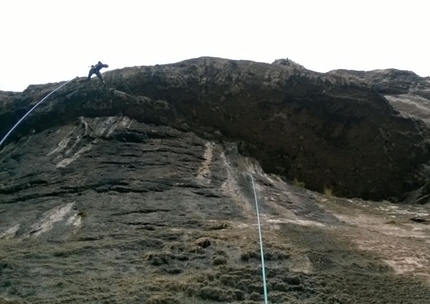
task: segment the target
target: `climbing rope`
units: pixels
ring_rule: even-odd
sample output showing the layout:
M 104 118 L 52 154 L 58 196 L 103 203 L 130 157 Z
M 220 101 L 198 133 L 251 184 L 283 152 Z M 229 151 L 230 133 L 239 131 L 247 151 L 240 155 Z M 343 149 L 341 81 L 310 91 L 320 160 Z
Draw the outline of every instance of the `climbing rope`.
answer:
M 189 131 L 187 130 L 175 123 L 156 113 L 150 108 L 143 105 L 140 105 L 141 107 L 150 112 L 156 117 L 158 117 L 160 120 L 161 121 L 169 126 L 172 126 L 177 129 L 185 132 Z M 130 93 L 133 98 L 137 101 L 137 97 L 135 96 L 131 90 L 124 81 L 121 75 L 120 74 L 119 78 L 125 87 Z M 169 106 L 176 110 L 174 106 L 173 105 L 169 103 Z
M 73 80 L 75 79 L 72 79 L 61 85 L 55 89 L 46 96 L 34 106 L 18 121 L 4 137 L 0 142 L 0 146 L 5 142 L 8 137 L 16 128 L 28 115 L 44 101 L 55 92 L 63 87 Z
M 162 117 L 153 111 L 149 108 L 142 105 L 141 104 L 142 108 L 143 108 L 147 110 L 156 116 L 162 121 L 164 120 L 165 123 L 170 123 L 165 121 L 167 120 L 163 117 Z M 120 74 L 119 78 L 123 84 L 130 93 L 133 98 L 137 101 L 137 97 L 135 96 L 131 90 L 126 84 L 123 79 L 121 75 Z
M 260 254 L 261 258 L 262 276 L 263 283 L 264 297 L 265 304 L 268 304 L 267 285 L 266 281 L 265 266 L 264 251 L 263 247 L 262 234 L 262 230 L 260 221 L 260 217 L 258 200 L 254 181 L 252 173 L 250 169 L 249 168 L 248 173 L 250 177 L 254 195 L 255 206 L 256 210 L 257 222 L 259 237 Z M 242 157 L 239 153 L 237 149 L 236 148 L 236 152 L 245 168 L 246 164 Z
M 258 227 L 259 236 L 260 252 L 261 258 L 262 276 L 263 282 L 264 296 L 265 304 L 269 303 L 268 302 L 267 291 L 266 277 L 265 270 L 265 263 L 263 246 L 262 237 L 262 231 L 260 221 L 259 209 L 257 196 L 254 181 L 253 176 L 251 172 L 249 172 L 249 174 L 251 178 L 254 195 L 256 210 L 257 221 Z
M 120 74 L 119 78 L 124 85 L 133 97 L 136 99 L 135 95 L 133 93 L 123 80 L 121 75 Z

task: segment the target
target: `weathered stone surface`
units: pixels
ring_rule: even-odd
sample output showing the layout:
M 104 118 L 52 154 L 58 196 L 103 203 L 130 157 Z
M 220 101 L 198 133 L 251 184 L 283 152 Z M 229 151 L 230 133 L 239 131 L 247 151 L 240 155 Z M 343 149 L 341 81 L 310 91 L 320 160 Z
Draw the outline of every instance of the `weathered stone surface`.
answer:
M 382 204 L 374 202 L 362 210 L 360 201 L 335 201 L 286 184 L 279 177 L 266 175 L 254 161 L 239 155 L 235 144 L 208 141 L 191 132 L 183 132 L 172 127 L 141 123 L 124 116 L 81 117 L 76 124 L 65 124 L 28 135 L 15 144 L 8 145 L 1 153 L 0 195 L 0 297 L 12 303 L 84 302 L 151 303 L 245 303 L 249 301 L 261 301 L 263 292 L 252 185 L 249 174 L 253 172 L 262 220 L 270 302 L 326 303 L 345 302 L 370 303 L 426 303 L 430 292 L 419 280 L 394 276 L 384 259 L 401 267 L 389 244 L 395 241 L 404 242 L 410 236 L 406 230 L 394 238 L 371 232 L 353 221 L 370 216 L 362 214 L 363 210 L 380 210 Z M 400 251 L 410 258 L 430 253 L 424 243 L 428 238 L 415 238 L 419 241 L 408 244 L 409 249 Z M 360 249 L 360 242 L 380 242 L 390 250 Z M 418 269 L 412 268 L 405 272 L 425 275 L 430 269 L 428 262 Z M 416 214 L 425 219 L 424 211 L 407 211 L 404 221 L 410 222 L 410 214 Z M 409 292 L 403 293 L 401 288 L 407 288 Z M 357 219 L 350 216 L 361 214 Z
M 174 124 L 201 134 L 220 134 L 241 143 L 240 148 L 259 160 L 265 171 L 283 175 L 289 180 L 296 179 L 305 183 L 308 189 L 322 191 L 326 186 L 333 189 L 340 196 L 380 199 L 387 198 L 403 200 L 410 191 L 422 187 L 426 182 L 420 166 L 428 161 L 428 129 L 421 121 L 407 117 L 394 110 L 387 100 L 365 81 L 332 74 L 321 74 L 309 71 L 298 65 L 286 65 L 279 61 L 271 65 L 246 61 L 235 61 L 213 58 L 200 58 L 163 66 L 127 68 L 106 73 L 104 78 L 118 90 L 104 90 L 94 81 L 89 89 L 87 84 L 76 81 L 54 97 L 46 109 L 33 118 L 16 133 L 15 140 L 28 129 L 33 129 L 37 132 L 48 126 L 69 122 L 80 116 L 92 117 L 121 114 L 137 120 L 155 123 Z M 34 101 L 53 86 L 32 86 L 19 97 L 20 102 L 3 104 L 0 111 L 5 119 L 1 122 L 0 129 L 1 135 L 24 110 L 22 106 Z M 122 92 L 135 94 L 135 98 Z
M 304 171 L 315 159 L 296 158 L 288 172 L 275 167 L 282 164 L 263 143 L 287 149 L 283 136 L 276 143 L 275 134 L 284 129 L 290 144 L 311 149 L 311 145 L 285 128 L 302 129 L 309 134 L 318 129 L 306 118 L 328 116 L 326 123 L 330 124 L 338 112 L 340 121 L 348 112 L 359 139 L 370 139 L 369 133 L 361 134 L 358 130 L 374 131 L 377 118 L 389 127 L 395 142 L 406 133 L 405 146 L 417 141 L 417 148 L 426 140 L 425 124 L 397 113 L 363 78 L 353 82 L 349 97 L 344 76 L 323 76 L 282 61 L 272 65 L 204 58 L 170 66 L 126 69 L 105 74 L 106 80 L 116 88 L 103 89 L 97 79 L 89 84 L 76 80 L 56 94 L 21 126 L 0 151 L 0 303 L 260 303 L 263 298 L 261 262 L 254 197 L 258 200 L 261 219 L 269 301 L 273 303 L 428 303 L 430 267 L 429 207 L 425 205 L 393 205 L 388 203 L 331 197 L 329 191 L 323 195 L 289 184 L 283 176 L 265 173 L 264 167 L 285 173 Z M 24 93 L 6 93 L 0 104 L 1 110 L 0 131 L 4 135 L 10 123 L 59 84 L 41 86 L 32 86 Z M 296 91 L 272 83 L 276 73 L 289 74 L 287 82 L 297 80 Z M 196 76 L 186 70 L 213 77 L 201 93 L 193 83 Z M 321 97 L 323 107 L 319 103 L 319 83 L 329 81 L 333 86 L 330 97 Z M 216 97 L 223 86 L 237 93 L 237 103 L 232 96 L 210 101 L 211 94 Z M 258 81 L 268 70 L 271 77 L 264 86 Z M 252 94 L 271 99 L 268 104 L 254 98 Z M 236 75 L 237 80 L 221 80 L 224 75 Z M 399 157 L 403 147 L 390 152 Z M 278 97 L 267 97 L 279 88 Z M 300 176 L 291 175 L 301 187 Z M 135 96 L 126 93 L 125 82 Z M 371 188 L 357 185 L 363 193 Z M 252 134 L 263 125 L 262 134 Z M 338 141 L 338 150 L 348 149 Z M 358 99 L 363 107 L 353 106 Z M 411 164 L 420 158 L 414 155 Z M 206 65 L 207 72 L 199 71 Z M 399 162 L 399 170 L 405 170 Z

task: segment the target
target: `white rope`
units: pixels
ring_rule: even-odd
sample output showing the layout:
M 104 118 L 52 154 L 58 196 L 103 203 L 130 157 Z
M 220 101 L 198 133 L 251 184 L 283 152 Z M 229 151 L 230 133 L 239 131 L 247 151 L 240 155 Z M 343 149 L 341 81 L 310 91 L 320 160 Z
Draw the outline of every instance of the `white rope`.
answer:
M 263 282 L 264 296 L 265 304 L 267 304 L 268 303 L 267 288 L 265 270 L 265 264 L 263 247 L 262 236 L 262 231 L 260 221 L 259 209 L 258 205 L 258 201 L 253 177 L 251 172 L 249 172 L 251 177 L 252 184 L 254 195 L 256 210 L 257 219 L 259 236 L 260 252 L 261 258 L 262 276 Z
M 259 236 L 260 253 L 261 257 L 262 277 L 263 282 L 264 298 L 264 304 L 268 304 L 267 285 L 266 281 L 265 266 L 264 251 L 263 247 L 262 234 L 261 224 L 260 221 L 260 217 L 258 201 L 255 185 L 252 173 L 250 169 L 248 169 L 249 174 L 251 178 L 252 185 L 254 196 L 256 211 L 257 221 Z M 242 157 L 239 153 L 237 149 L 235 150 L 245 168 L 246 168 L 246 164 Z
M 8 137 L 23 120 L 37 107 L 45 100 L 56 91 L 66 85 L 74 79 L 72 79 L 61 85 L 55 89 L 40 101 L 27 112 L 11 129 L 4 137 L 0 142 L 0 146 L 3 144 Z

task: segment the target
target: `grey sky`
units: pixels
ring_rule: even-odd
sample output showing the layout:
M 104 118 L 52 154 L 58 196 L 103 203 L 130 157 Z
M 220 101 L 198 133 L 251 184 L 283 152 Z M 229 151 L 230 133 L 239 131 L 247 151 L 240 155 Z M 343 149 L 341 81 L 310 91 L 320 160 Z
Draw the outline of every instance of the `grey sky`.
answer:
M 366 70 L 385 68 L 394 68 L 411 70 L 422 76 L 430 76 L 430 67 L 427 59 L 430 52 L 428 40 L 428 5 L 426 1 L 346 0 L 247 1 L 237 0 L 200 1 L 184 0 L 159 0 L 155 1 L 133 0 L 111 1 L 85 0 L 1 0 L 0 5 L 0 24 L 2 43 L 0 54 L 0 90 L 22 91 L 29 85 L 66 80 L 79 76 L 87 76 L 88 66 L 99 61 L 108 63 L 111 69 L 133 66 L 163 64 L 201 56 L 214 56 L 235 59 L 244 59 L 271 63 L 276 59 L 288 57 L 309 69 L 322 72 L 340 68 Z

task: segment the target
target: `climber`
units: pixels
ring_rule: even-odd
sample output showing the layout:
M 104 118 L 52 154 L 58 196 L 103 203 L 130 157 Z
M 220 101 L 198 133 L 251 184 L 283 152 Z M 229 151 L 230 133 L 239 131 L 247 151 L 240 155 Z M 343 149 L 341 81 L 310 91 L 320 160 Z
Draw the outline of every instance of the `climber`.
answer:
M 101 80 L 105 87 L 106 85 L 106 84 L 103 79 L 101 74 L 100 71 L 101 68 L 105 68 L 110 67 L 106 64 L 104 64 L 99 61 L 98 62 L 96 65 L 92 65 L 90 70 L 89 73 L 87 80 L 91 80 L 90 79 L 93 74 L 96 74 L 99 79 Z

